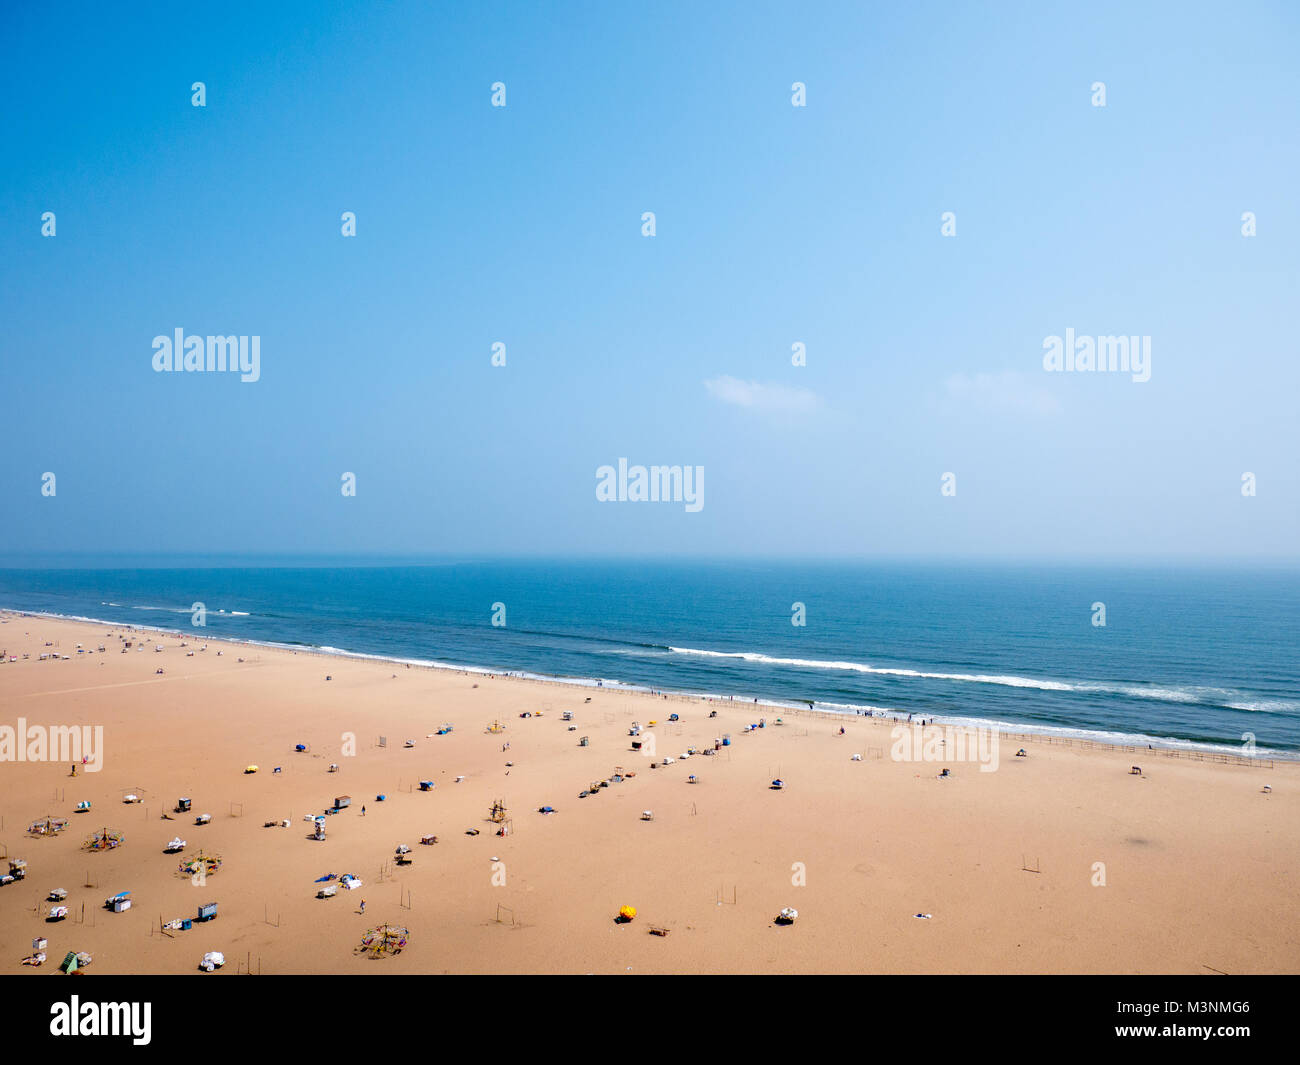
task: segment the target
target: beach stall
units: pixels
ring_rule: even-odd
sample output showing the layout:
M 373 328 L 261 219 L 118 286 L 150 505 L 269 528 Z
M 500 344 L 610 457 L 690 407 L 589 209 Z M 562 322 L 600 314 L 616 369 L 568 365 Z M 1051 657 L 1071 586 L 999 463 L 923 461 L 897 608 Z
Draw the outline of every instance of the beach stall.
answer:
M 433 790 L 436 786 L 433 780 L 423 780 L 419 781 L 419 789 L 426 792 Z
M 438 841 L 438 837 L 433 834 L 426 834 L 421 836 L 420 843 L 423 845 L 435 845 Z
M 200 826 L 209 824 L 211 821 L 211 815 L 207 813 L 204 813 L 197 816 L 195 820 L 195 824 Z
M 9 876 L 14 880 L 22 880 L 26 878 L 27 864 L 26 859 L 18 858 L 14 858 L 9 861 Z
M 48 922 L 56 922 L 66 919 L 69 913 L 67 905 L 56 905 L 49 910 L 47 918 Z
M 105 908 L 117 913 L 124 912 L 131 908 L 131 891 L 123 891 L 109 897 L 105 901 Z
M 184 813 L 188 813 L 191 809 L 191 799 L 187 797 L 182 797 L 177 799 L 177 802 L 173 812 Z
M 70 974 L 87 967 L 92 962 L 92 956 L 85 952 L 75 952 L 69 951 L 60 965 L 60 971 Z
M 218 904 L 215 902 L 211 902 L 198 907 L 196 919 L 201 922 L 211 921 L 217 917 Z
M 80 813 L 89 811 L 92 807 L 91 801 L 84 800 L 77 803 L 75 807 L 75 812 Z
M 337 883 L 329 883 L 318 889 L 316 897 L 319 899 L 326 899 L 334 897 L 337 893 L 339 886 Z
M 164 853 L 177 853 L 183 850 L 187 845 L 187 841 L 176 837 L 167 843 L 164 849 Z
M 562 720 L 565 722 L 569 722 L 573 720 L 573 711 L 562 711 Z
M 335 796 L 334 803 L 334 809 L 339 810 L 350 807 L 352 800 L 349 795 Z
M 57 888 L 50 891 L 47 897 L 48 901 L 61 902 L 66 900 L 68 894 L 67 889 Z

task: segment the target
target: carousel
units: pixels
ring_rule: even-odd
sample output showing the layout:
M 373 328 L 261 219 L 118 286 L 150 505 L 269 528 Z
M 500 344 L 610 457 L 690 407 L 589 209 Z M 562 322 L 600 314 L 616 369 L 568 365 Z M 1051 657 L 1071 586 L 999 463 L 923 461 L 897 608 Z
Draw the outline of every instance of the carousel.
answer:
M 190 878 L 213 875 L 222 867 L 223 860 L 220 855 L 206 853 L 200 850 L 196 855 L 180 862 L 178 866 L 178 875 Z
M 33 836 L 53 836 L 63 831 L 69 824 L 69 819 L 47 815 L 27 825 L 27 833 Z
M 410 933 L 407 929 L 399 926 L 385 924 L 366 931 L 355 953 L 377 958 L 398 954 L 406 947 Z
M 87 838 L 83 843 L 82 848 L 92 852 L 105 851 L 115 849 L 124 842 L 123 834 L 105 827 Z

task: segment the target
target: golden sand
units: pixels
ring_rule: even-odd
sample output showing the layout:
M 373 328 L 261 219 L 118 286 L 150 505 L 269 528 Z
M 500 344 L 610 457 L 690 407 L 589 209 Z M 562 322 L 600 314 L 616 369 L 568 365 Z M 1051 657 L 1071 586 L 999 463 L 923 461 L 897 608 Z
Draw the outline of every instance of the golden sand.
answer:
M 0 665 L 0 726 L 104 726 L 103 769 L 71 776 L 67 762 L 0 762 L 0 842 L 28 863 L 28 878 L 0 887 L 0 962 L 12 972 L 52 973 L 68 949 L 93 954 L 89 973 L 192 973 L 205 951 L 224 951 L 229 975 L 248 965 L 261 973 L 1076 972 L 1123 973 L 1297 972 L 1300 964 L 1300 766 L 1279 762 L 1269 769 L 1003 737 L 995 773 L 968 762 L 894 761 L 891 722 L 810 714 L 269 649 L 186 634 L 145 637 L 146 650 L 120 652 L 132 629 L 8 614 L 0 625 L 0 646 L 20 661 Z M 411 931 L 405 951 L 377 960 L 354 953 L 364 931 L 386 921 Z M 178 873 L 179 861 L 201 850 L 222 856 L 223 866 L 200 887 Z M 163 936 L 158 925 L 217 901 L 217 920 Z M 355 872 L 364 887 L 317 900 L 317 876 Z M 319 814 L 345 793 L 353 806 L 326 819 L 327 839 L 314 842 L 305 815 Z M 87 854 L 82 840 L 105 825 L 126 837 L 117 850 Z M 72 821 L 56 838 L 29 838 L 26 824 L 49 813 Z M 46 892 L 66 888 L 70 919 L 48 925 Z M 47 962 L 37 970 L 20 964 L 36 936 L 48 937 Z M 630 749 L 632 721 L 655 736 L 655 757 Z M 495 799 L 505 803 L 510 831 L 503 838 L 487 816 Z M 583 799 L 578 793 L 621 768 L 634 774 Z M 726 733 L 733 741 L 715 756 L 678 759 L 691 746 L 710 749 Z M 132 891 L 130 911 L 104 910 L 106 896 Z M 193 799 L 192 813 L 164 820 L 180 795 Z M 188 841 L 186 856 L 162 853 L 175 835 Z M 50 640 L 69 660 L 38 661 Z M 783 906 L 798 909 L 794 925 L 773 923 Z M 400 844 L 411 847 L 412 865 L 393 864 Z M 629 924 L 614 921 L 628 903 L 639 911 Z

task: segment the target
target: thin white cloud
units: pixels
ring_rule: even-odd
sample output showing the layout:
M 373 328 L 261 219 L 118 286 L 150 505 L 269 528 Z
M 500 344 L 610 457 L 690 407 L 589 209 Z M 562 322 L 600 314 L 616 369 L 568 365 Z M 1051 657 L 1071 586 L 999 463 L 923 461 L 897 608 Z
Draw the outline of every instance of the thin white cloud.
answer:
M 780 414 L 805 413 L 815 410 L 821 403 L 816 393 L 806 389 L 782 385 L 739 380 L 726 374 L 704 381 L 706 388 L 712 396 L 722 402 L 764 414 Z
M 1000 373 L 955 374 L 945 381 L 945 398 L 949 406 L 961 409 L 1003 414 L 1021 414 L 1042 417 L 1057 413 L 1062 407 L 1052 392 L 1015 371 L 1004 371 Z

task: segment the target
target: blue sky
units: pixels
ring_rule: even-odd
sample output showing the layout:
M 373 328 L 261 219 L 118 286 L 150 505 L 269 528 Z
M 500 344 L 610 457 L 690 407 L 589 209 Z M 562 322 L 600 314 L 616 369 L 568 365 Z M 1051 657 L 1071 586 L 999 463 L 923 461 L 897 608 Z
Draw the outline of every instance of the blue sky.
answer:
M 1300 15 L 1294 5 L 432 4 L 376 2 L 111 9 L 87 3 L 0 12 L 0 359 L 0 557 L 45 552 L 428 554 L 614 554 L 1295 560 L 1300 526 L 1297 336 Z M 175 331 L 261 337 L 261 379 L 152 371 L 153 337 Z M 705 467 L 705 507 L 596 501 L 596 468 L 618 461 Z M 1151 336 L 1151 378 L 1043 371 L 1043 340 L 1066 332 Z M 357 237 L 341 236 L 341 212 L 356 212 Z M 807 84 L 807 107 L 791 107 L 793 82 Z M 356 497 L 340 494 L 341 473 L 356 473 Z M 807 366 L 791 366 L 792 343 L 807 344 Z M 191 106 L 193 82 L 206 83 L 206 107 Z M 1257 236 L 1241 236 L 1244 211 L 1257 215 Z M 642 212 L 656 213 L 656 236 L 641 235 Z M 957 495 L 940 495 L 943 473 L 956 473 Z M 41 236 L 43 212 L 56 213 L 56 236 Z M 507 344 L 506 367 L 490 365 L 496 341 Z M 506 107 L 490 106 L 496 81 L 506 83 Z M 1256 474 L 1257 495 L 1241 495 L 1242 473 Z M 1091 105 L 1095 81 L 1106 83 L 1106 107 Z

